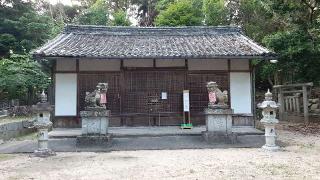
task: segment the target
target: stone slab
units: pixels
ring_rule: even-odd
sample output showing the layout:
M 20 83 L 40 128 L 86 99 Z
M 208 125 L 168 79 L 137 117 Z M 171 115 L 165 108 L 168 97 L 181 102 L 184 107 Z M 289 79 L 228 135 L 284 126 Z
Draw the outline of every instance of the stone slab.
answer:
M 106 134 L 108 135 L 86 136 L 78 136 L 76 139 L 76 147 L 78 148 L 82 148 L 99 147 L 106 147 L 104 148 L 110 147 L 112 142 L 112 138 L 110 134 Z
M 237 140 L 236 134 L 232 133 L 229 134 L 216 132 L 203 131 L 202 134 L 202 136 L 207 143 L 216 144 L 214 143 L 219 143 L 232 144 L 236 143 L 236 138 Z
M 232 131 L 232 116 L 230 115 L 211 114 L 210 114 L 207 114 L 206 117 L 206 127 L 207 131 L 212 132 L 218 132 L 231 133 Z
M 145 137 L 113 138 L 112 141 L 111 147 L 98 146 L 86 147 L 76 147 L 76 138 L 52 139 L 49 140 L 49 148 L 57 152 L 78 152 L 80 151 L 95 152 L 124 151 L 129 150 L 163 150 L 186 149 L 205 149 L 228 148 L 261 148 L 264 143 L 264 136 L 260 135 L 242 135 L 237 137 L 237 142 L 233 144 L 220 143 L 218 144 L 210 144 L 203 140 L 203 136 L 197 135 L 199 136 L 172 136 L 150 137 Z M 4 143 L 0 145 L 0 153 L 33 153 L 36 148 L 37 150 L 37 141 L 33 140 L 28 140 L 24 141 L 13 141 Z
M 82 117 L 82 135 L 105 135 L 108 133 L 109 119 L 108 117 Z
M 210 109 L 208 108 L 204 110 L 204 113 L 206 117 L 206 130 L 209 132 L 216 132 L 230 134 L 232 131 L 232 118 L 233 110 L 231 109 Z
M 232 115 L 233 113 L 233 109 L 225 108 L 212 108 L 214 109 L 210 108 L 206 108 L 204 111 L 204 114 L 222 114 L 226 115 L 228 114 Z
M 110 115 L 110 110 L 107 110 L 103 108 L 104 109 L 100 108 L 99 109 L 95 109 L 83 111 L 80 111 L 80 116 L 83 117 L 109 117 Z
M 148 127 L 109 127 L 107 132 L 113 135 L 113 137 L 151 137 L 158 136 L 156 137 L 163 136 L 201 136 L 202 131 L 206 130 L 206 126 L 195 126 L 191 129 L 182 129 L 177 126 L 159 126 L 161 127 L 153 126 Z M 49 138 L 75 138 L 81 135 L 81 128 L 54 128 L 49 134 Z M 249 126 L 232 126 L 232 132 L 243 135 L 264 135 L 264 132 L 253 127 Z
M 14 122 L 3 124 L 0 125 L 0 139 L 7 140 L 23 135 L 31 133 L 36 131 L 36 129 L 34 128 L 28 128 L 24 127 L 24 123 L 27 121 L 20 121 L 18 122 Z

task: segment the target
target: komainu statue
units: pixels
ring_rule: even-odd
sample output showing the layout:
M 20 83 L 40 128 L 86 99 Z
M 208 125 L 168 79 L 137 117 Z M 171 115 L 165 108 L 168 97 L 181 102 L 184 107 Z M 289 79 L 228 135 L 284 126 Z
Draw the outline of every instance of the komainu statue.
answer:
M 208 107 L 211 108 L 226 108 L 228 107 L 227 102 L 228 104 L 228 92 L 226 90 L 222 92 L 218 87 L 217 83 L 210 81 L 212 82 L 208 82 L 206 87 L 207 87 L 209 99 Z
M 106 100 L 106 95 L 108 88 L 108 83 L 98 83 L 95 90 L 92 92 L 86 92 L 85 100 L 86 108 L 105 108 Z

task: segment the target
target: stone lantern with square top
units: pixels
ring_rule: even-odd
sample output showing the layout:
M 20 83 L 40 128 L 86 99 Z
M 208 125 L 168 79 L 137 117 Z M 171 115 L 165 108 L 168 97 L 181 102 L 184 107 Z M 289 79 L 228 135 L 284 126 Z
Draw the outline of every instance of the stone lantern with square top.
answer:
M 265 127 L 265 139 L 266 143 L 262 148 L 267 150 L 274 151 L 279 149 L 279 146 L 276 145 L 276 138 L 275 125 L 279 122 L 277 118 L 276 120 L 276 111 L 279 107 L 279 106 L 276 102 L 272 100 L 272 93 L 268 90 L 267 94 L 266 92 L 265 95 L 265 100 L 261 103 L 258 104 L 258 107 L 262 109 L 262 113 L 263 117 L 260 121 Z

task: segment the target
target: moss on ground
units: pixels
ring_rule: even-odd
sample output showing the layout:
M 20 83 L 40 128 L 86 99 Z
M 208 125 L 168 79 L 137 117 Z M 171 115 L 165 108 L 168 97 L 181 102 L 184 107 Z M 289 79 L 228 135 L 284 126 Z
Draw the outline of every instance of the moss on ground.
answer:
M 16 156 L 9 154 L 0 154 L 0 162 L 3 161 L 5 161 L 13 158 Z
M 32 120 L 33 117 L 29 116 L 25 116 L 11 117 L 7 117 L 9 116 L 1 118 L 0 119 L 0 125 L 3 124 L 14 122 L 18 122 L 26 120 Z
M 37 138 L 37 132 L 32 132 L 34 133 L 26 134 L 28 135 L 19 136 L 15 138 L 13 138 L 17 141 L 32 140 L 36 140 Z

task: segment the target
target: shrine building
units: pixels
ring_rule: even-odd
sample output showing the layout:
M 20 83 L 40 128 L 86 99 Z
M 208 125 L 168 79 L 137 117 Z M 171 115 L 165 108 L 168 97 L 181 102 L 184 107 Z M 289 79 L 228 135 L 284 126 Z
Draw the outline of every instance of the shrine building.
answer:
M 255 94 L 254 87 L 254 71 L 253 60 L 268 60 L 274 58 L 274 53 L 256 43 L 245 35 L 240 28 L 227 26 L 211 27 L 115 27 L 98 26 L 67 25 L 61 34 L 33 52 L 33 56 L 40 61 L 46 60 L 52 70 L 53 89 L 52 87 L 51 94 L 55 108 L 53 120 L 54 127 L 81 127 L 79 114 L 84 108 L 86 92 L 92 92 L 98 83 L 108 83 L 107 102 L 107 109 L 111 110 L 110 126 L 160 126 L 178 125 L 182 124 L 183 104 L 183 90 L 189 90 L 189 102 L 191 122 L 195 125 L 205 125 L 203 110 L 208 106 L 208 95 L 206 83 L 210 81 L 216 82 L 221 90 L 228 90 L 229 105 L 234 111 L 233 118 L 233 126 L 253 126 L 253 118 L 255 106 L 254 98 Z

